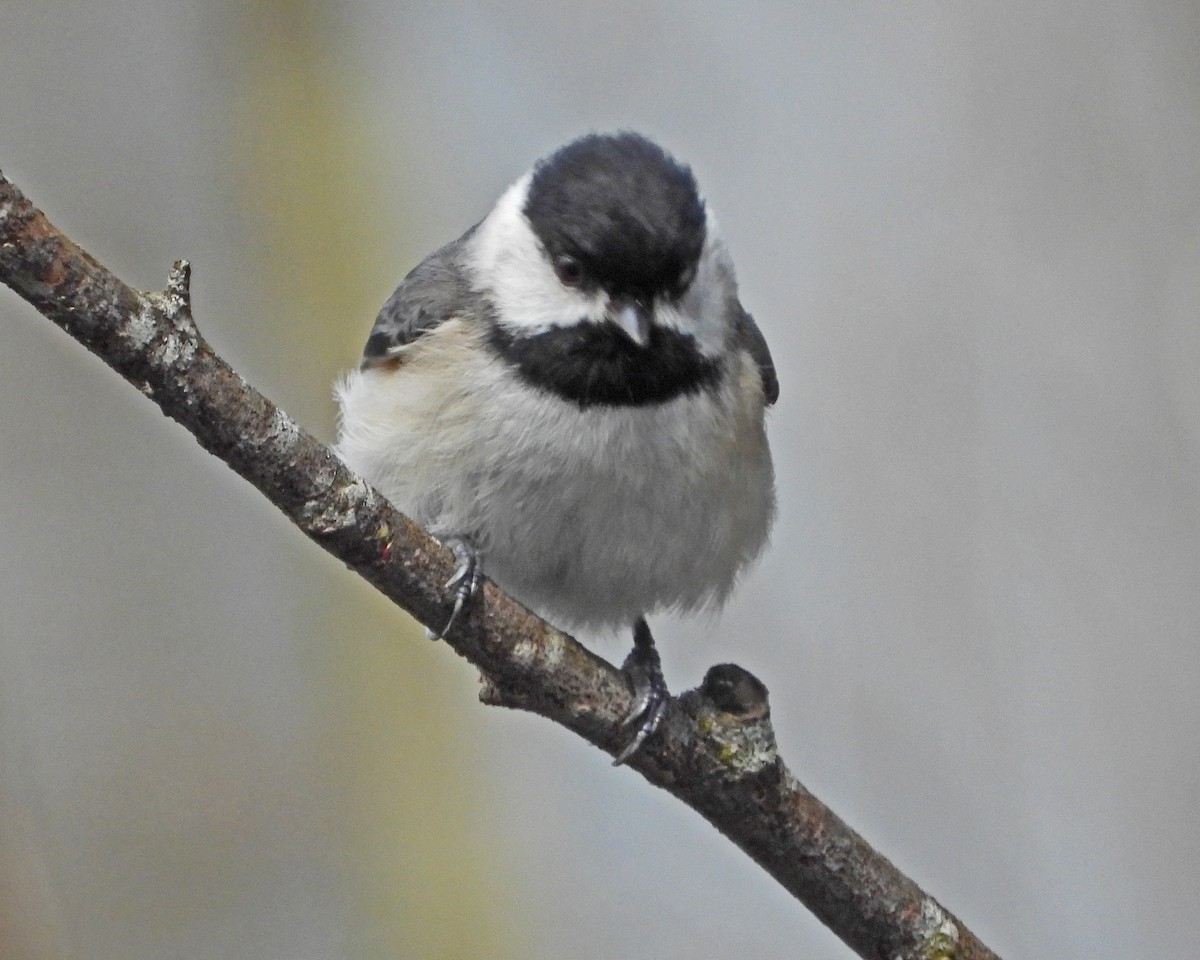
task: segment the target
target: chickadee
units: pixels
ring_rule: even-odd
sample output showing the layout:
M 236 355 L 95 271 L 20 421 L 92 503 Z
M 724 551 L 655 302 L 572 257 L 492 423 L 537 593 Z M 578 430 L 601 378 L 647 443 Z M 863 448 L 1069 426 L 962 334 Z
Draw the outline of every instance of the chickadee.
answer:
M 588 135 L 557 150 L 510 186 L 486 218 L 415 267 L 385 303 L 367 340 L 361 367 L 338 383 L 340 457 L 379 488 L 394 505 L 452 547 L 461 563 L 453 581 L 456 614 L 486 571 L 495 583 L 550 620 L 575 628 L 633 628 L 634 648 L 624 664 L 637 702 L 627 722 L 634 733 L 616 763 L 626 760 L 655 728 L 669 696 L 645 616 L 661 610 L 690 611 L 721 606 L 742 570 L 763 550 L 774 513 L 773 469 L 764 427 L 764 409 L 778 398 L 778 383 L 767 343 L 738 298 L 733 264 L 690 170 L 640 134 Z

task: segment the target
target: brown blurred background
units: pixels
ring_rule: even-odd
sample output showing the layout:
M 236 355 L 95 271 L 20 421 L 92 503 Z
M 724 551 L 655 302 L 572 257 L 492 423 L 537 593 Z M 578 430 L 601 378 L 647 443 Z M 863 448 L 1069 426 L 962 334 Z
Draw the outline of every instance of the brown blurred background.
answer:
M 326 440 L 332 435 L 331 380 L 354 361 L 377 307 L 420 256 L 467 228 L 532 160 L 586 129 L 639 128 L 691 162 L 729 237 L 747 303 L 771 340 L 784 392 L 771 420 L 782 508 L 770 553 L 719 618 L 656 624 L 674 688 L 695 684 L 712 661 L 736 659 L 767 681 L 783 751 L 809 786 L 1008 957 L 1191 957 L 1200 880 L 1200 167 L 1200 6 L 1190 2 L 826 4 L 301 2 L 177 4 L 161 0 L 6 0 L 0 7 L 0 167 L 80 243 L 136 286 L 159 288 L 174 257 L 192 260 L 197 317 L 210 341 L 252 381 Z M 849 951 L 696 816 L 545 721 L 478 706 L 473 672 L 289 527 L 262 499 L 136 393 L 5 289 L 0 295 L 0 958 L 15 960 L 184 958 L 757 957 L 847 958 Z

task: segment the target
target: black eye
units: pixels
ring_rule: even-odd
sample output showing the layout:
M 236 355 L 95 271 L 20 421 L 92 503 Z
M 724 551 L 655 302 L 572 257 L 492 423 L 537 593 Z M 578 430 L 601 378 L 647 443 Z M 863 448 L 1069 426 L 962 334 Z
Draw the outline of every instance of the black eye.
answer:
M 566 254 L 554 257 L 554 269 L 558 278 L 563 285 L 569 287 L 577 287 L 582 284 L 584 277 L 582 265 L 574 258 Z

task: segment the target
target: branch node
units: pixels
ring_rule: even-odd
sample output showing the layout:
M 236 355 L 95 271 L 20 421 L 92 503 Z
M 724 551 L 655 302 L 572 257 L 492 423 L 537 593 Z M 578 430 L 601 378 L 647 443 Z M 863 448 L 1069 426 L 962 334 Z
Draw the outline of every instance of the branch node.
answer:
M 180 259 L 175 261 L 169 274 L 166 292 L 170 295 L 178 298 L 185 305 L 190 307 L 190 289 L 191 267 L 190 262 L 185 259 Z
M 167 318 L 180 330 L 198 339 L 200 334 L 193 320 L 190 289 L 191 267 L 190 262 L 185 259 L 176 260 L 168 276 L 167 285 L 160 302 Z
M 721 711 L 751 719 L 769 716 L 768 691 L 764 683 L 748 671 L 736 664 L 718 664 L 709 669 L 700 688 L 701 692 Z
M 702 774 L 722 780 L 736 780 L 755 775 L 779 762 L 776 741 L 770 718 L 767 688 L 758 678 L 736 664 L 720 664 L 709 669 L 701 686 L 695 690 L 685 692 L 679 699 L 684 711 L 693 718 L 696 730 L 715 744 L 713 749 L 699 751 L 699 755 L 712 763 Z

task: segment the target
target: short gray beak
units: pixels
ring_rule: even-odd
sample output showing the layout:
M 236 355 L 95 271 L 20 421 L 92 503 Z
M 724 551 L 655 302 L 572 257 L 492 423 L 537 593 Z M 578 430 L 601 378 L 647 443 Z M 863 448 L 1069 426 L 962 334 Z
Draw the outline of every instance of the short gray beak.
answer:
M 613 301 L 609 303 L 608 316 L 609 320 L 615 324 L 639 347 L 644 347 L 649 343 L 650 329 L 650 318 L 648 308 L 640 303 L 628 301 Z

